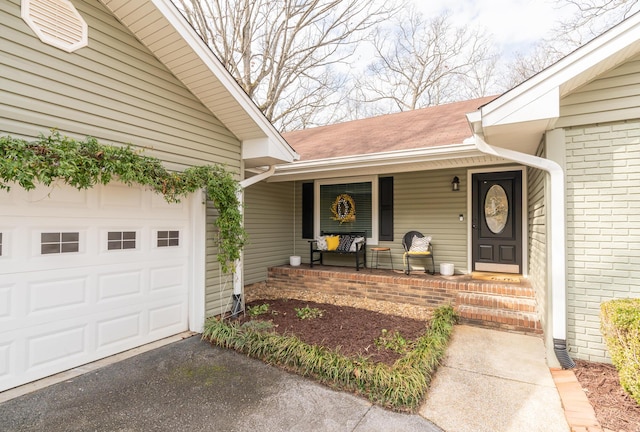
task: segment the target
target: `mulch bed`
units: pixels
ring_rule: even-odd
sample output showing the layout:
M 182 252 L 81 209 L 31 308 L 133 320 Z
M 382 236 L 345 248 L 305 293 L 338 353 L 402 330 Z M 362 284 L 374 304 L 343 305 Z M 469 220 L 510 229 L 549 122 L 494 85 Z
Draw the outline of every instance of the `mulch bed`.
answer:
M 337 350 L 345 356 L 364 356 L 375 362 L 381 362 L 391 365 L 402 355 L 388 349 L 378 349 L 373 341 L 380 336 L 383 329 L 387 330 L 390 335 L 397 330 L 407 340 L 414 340 L 423 335 L 427 325 L 426 321 L 385 314 L 378 312 L 358 308 L 291 299 L 269 299 L 267 300 L 257 300 L 246 304 L 247 308 L 269 303 L 269 312 L 250 319 L 248 314 L 241 320 L 258 319 L 273 322 L 275 331 L 281 334 L 292 334 L 309 344 L 323 346 L 327 348 Z M 317 308 L 324 311 L 322 318 L 302 319 L 297 317 L 296 309 L 307 308 Z
M 574 372 L 580 384 L 585 391 L 590 403 L 594 408 L 597 418 L 603 428 L 618 432 L 640 432 L 640 406 L 624 391 L 620 385 L 617 370 L 610 364 L 599 363 L 577 360 Z

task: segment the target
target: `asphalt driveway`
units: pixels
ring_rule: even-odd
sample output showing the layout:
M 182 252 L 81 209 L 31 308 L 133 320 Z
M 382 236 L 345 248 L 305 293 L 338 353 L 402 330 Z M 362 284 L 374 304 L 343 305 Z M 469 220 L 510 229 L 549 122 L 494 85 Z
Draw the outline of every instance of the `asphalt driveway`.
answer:
M 396 413 L 374 406 L 366 400 L 346 393 L 339 392 L 234 352 L 214 347 L 195 336 L 136 356 L 0 404 L 0 430 L 5 431 L 202 431 L 222 430 L 229 432 L 255 431 L 268 432 L 302 430 L 307 431 L 404 432 L 441 432 L 439 428 L 420 416 Z

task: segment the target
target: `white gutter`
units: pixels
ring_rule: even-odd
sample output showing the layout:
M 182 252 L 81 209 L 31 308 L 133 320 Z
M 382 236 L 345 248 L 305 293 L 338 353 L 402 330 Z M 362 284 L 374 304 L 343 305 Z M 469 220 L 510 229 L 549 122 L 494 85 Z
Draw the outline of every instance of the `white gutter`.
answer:
M 550 221 L 548 227 L 548 237 L 551 241 L 550 250 L 550 278 L 552 302 L 552 334 L 554 341 L 554 350 L 559 361 L 564 368 L 570 368 L 576 366 L 566 353 L 566 292 L 565 209 L 565 185 L 564 172 L 559 164 L 551 160 L 507 149 L 492 146 L 485 142 L 481 135 L 474 133 L 475 144 L 480 152 L 500 157 L 548 172 L 550 179 Z
M 235 317 L 244 309 L 243 304 L 243 273 L 243 255 L 241 251 L 241 257 L 234 262 L 235 269 L 233 277 L 233 297 L 232 316 Z M 240 189 L 237 193 L 238 200 L 241 206 L 240 211 L 242 213 L 242 206 L 244 189 L 265 179 L 271 176 L 275 173 L 275 165 L 271 165 L 266 171 L 254 176 L 243 180 L 239 182 Z

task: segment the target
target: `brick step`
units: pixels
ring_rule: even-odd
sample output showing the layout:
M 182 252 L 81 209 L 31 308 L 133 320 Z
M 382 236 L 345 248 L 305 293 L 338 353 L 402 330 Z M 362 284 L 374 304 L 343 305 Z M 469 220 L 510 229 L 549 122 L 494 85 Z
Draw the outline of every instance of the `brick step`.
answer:
M 496 309 L 501 309 L 524 312 L 536 312 L 536 302 L 534 298 L 528 297 L 515 297 L 489 294 L 470 292 L 459 292 L 456 297 L 456 304 L 460 305 L 475 306 Z
M 527 333 L 541 334 L 542 330 L 540 322 L 536 314 L 532 312 L 515 311 L 503 309 L 494 309 L 486 307 L 459 304 L 456 309 L 462 323 L 505 330 Z
M 458 283 L 458 288 L 459 292 L 470 292 L 488 294 L 512 297 L 529 298 L 535 298 L 535 291 L 531 286 L 518 284 L 498 283 L 488 283 L 466 282 Z

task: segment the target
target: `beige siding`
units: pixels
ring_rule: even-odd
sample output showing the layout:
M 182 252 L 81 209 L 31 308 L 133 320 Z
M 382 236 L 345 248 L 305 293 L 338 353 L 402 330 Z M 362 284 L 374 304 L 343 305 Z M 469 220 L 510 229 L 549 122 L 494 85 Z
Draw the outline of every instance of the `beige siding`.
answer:
M 416 230 L 431 236 L 434 247 L 434 255 L 437 271 L 440 262 L 453 262 L 457 273 L 467 273 L 467 226 L 468 216 L 466 206 L 467 195 L 466 174 L 465 168 L 455 170 L 427 171 L 394 174 L 394 241 L 380 241 L 378 245 L 392 248 L 393 264 L 396 269 L 402 269 L 402 237 L 407 231 Z M 309 263 L 309 247 L 307 239 L 301 239 L 300 215 L 296 220 L 295 233 L 296 237 L 295 250 L 302 258 L 303 262 Z M 301 182 L 296 182 L 296 214 L 301 215 Z M 325 263 L 334 264 L 352 265 L 353 258 L 342 259 L 337 257 L 327 259 Z M 459 176 L 461 183 L 459 192 L 451 192 L 451 181 L 454 176 Z M 386 264 L 386 257 L 381 256 L 380 265 Z M 459 213 L 464 215 L 464 222 L 459 222 Z M 368 252 L 368 266 L 372 257 Z
M 640 297 L 640 203 L 640 120 L 631 120 L 626 122 L 619 122 L 566 129 L 567 218 L 568 228 L 567 242 L 568 250 L 568 338 L 572 356 L 593 361 L 610 361 L 599 330 L 600 324 L 599 314 L 601 302 L 615 298 Z
M 20 17 L 20 1 L 13 0 L 0 3 L 0 11 L 3 15 L 3 30 L 0 34 L 0 54 L 4 57 L 0 67 L 2 103 L 0 107 L 1 134 L 32 138 L 56 128 L 65 134 L 78 137 L 93 136 L 105 143 L 130 144 L 150 148 L 145 154 L 156 156 L 171 163 L 174 168 L 216 162 L 227 164 L 233 169 L 239 169 L 240 146 L 238 141 L 167 69 L 97 2 L 73 2 L 89 26 L 89 45 L 71 54 L 41 42 Z
M 608 72 L 565 97 L 561 101 L 560 112 L 561 118 L 555 127 L 566 127 L 570 126 L 601 123 L 640 117 L 640 55 L 624 64 Z
M 281 183 L 269 183 L 261 182 L 249 187 L 245 191 L 245 227 L 249 236 L 249 242 L 244 251 L 244 283 L 249 284 L 266 280 L 268 267 L 287 264 L 290 256 L 294 254 L 294 220 L 299 213 L 294 212 L 294 183 L 287 182 Z
M 144 154 L 161 158 L 171 169 L 181 169 L 189 166 L 219 163 L 236 172 L 240 170 L 240 143 L 185 86 L 97 2 L 72 1 L 89 26 L 89 45 L 71 54 L 41 42 L 20 17 L 20 0 L 0 2 L 3 30 L 0 34 L 0 96 L 0 133 L 30 139 L 56 128 L 66 135 L 81 138 L 91 135 L 106 144 L 130 144 L 147 149 Z M 232 286 L 230 277 L 221 278 L 213 244 L 213 222 L 215 212 L 210 203 L 207 220 L 206 311 L 208 316 L 230 310 Z

